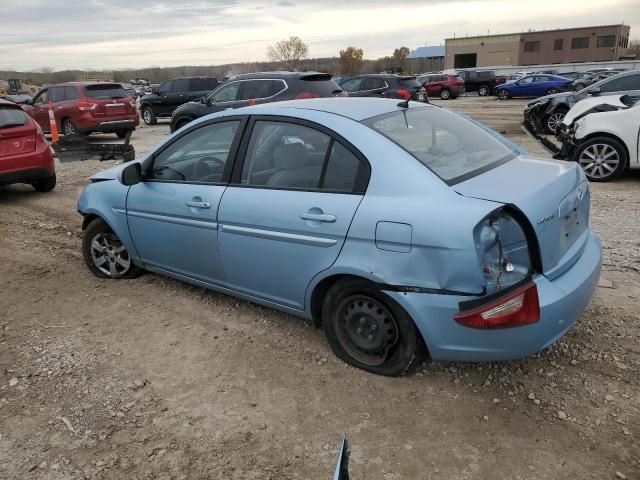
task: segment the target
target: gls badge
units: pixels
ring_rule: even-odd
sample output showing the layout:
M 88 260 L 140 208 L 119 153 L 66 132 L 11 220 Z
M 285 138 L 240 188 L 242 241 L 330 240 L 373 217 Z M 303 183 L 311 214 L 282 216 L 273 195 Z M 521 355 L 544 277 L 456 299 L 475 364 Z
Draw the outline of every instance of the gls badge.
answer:
M 537 223 L 538 225 L 542 225 L 542 224 L 547 222 L 555 218 L 555 216 L 556 215 L 552 214 L 544 217 L 543 218 L 538 220 Z

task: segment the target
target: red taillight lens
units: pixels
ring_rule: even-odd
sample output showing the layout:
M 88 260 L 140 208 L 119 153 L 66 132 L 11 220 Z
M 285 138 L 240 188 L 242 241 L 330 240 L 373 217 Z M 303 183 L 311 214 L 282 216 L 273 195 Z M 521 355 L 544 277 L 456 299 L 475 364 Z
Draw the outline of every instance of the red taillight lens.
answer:
M 404 100 L 408 100 L 411 98 L 411 94 L 408 90 L 404 89 L 399 89 L 401 90 L 397 90 L 396 93 L 398 96 L 400 98 Z
M 76 104 L 77 109 L 81 111 L 91 111 L 96 109 L 97 105 L 98 104 L 87 102 L 81 101 L 77 101 Z
M 529 283 L 515 291 L 495 301 L 469 311 L 461 312 L 453 317 L 456 322 L 466 327 L 478 329 L 495 329 L 508 328 L 532 324 L 540 321 L 540 309 L 537 288 L 535 283 Z
M 297 99 L 307 99 L 320 98 L 320 95 L 315 93 L 307 92 L 301 92 L 294 98 Z

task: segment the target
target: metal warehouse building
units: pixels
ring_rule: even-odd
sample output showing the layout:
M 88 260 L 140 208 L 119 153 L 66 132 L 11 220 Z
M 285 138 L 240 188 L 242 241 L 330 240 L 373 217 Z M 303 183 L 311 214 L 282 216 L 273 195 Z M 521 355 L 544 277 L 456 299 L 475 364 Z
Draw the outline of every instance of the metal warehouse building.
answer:
M 627 54 L 630 30 L 628 25 L 611 25 L 563 29 L 471 37 L 449 38 L 445 40 L 445 68 L 472 68 L 476 67 L 517 65 L 521 66 L 619 60 Z

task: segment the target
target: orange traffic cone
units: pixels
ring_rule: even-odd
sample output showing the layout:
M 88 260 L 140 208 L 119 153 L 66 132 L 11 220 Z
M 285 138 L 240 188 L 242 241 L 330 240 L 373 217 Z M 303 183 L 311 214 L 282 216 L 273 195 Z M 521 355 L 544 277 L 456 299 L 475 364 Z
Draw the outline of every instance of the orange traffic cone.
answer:
M 49 117 L 50 129 L 52 139 L 52 143 L 56 144 L 59 140 L 59 134 L 56 123 L 54 113 L 52 102 L 48 102 L 48 113 Z

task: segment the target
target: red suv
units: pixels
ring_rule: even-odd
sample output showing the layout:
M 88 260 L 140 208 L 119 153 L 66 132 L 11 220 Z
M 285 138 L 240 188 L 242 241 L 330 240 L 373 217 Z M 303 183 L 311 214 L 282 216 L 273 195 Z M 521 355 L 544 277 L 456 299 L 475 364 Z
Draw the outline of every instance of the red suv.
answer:
M 441 74 L 430 74 L 418 77 L 418 79 L 423 85 L 427 92 L 428 97 L 439 97 L 444 100 L 453 99 L 457 98 L 459 95 L 465 92 L 464 83 L 461 77 L 453 75 Z
M 16 183 L 30 183 L 37 191 L 46 192 L 52 190 L 56 183 L 55 169 L 52 151 L 38 124 L 23 111 L 18 104 L 0 99 L 0 185 Z
M 115 133 L 121 138 L 125 138 L 127 131 L 134 130 L 139 123 L 139 118 L 135 101 L 129 97 L 126 91 L 120 84 L 103 82 L 70 82 L 44 88 L 30 101 L 23 105 L 23 109 L 32 116 L 45 132 L 49 132 L 48 102 L 53 104 L 55 118 L 60 132 L 64 134 L 79 133 L 88 134 L 94 132 Z

